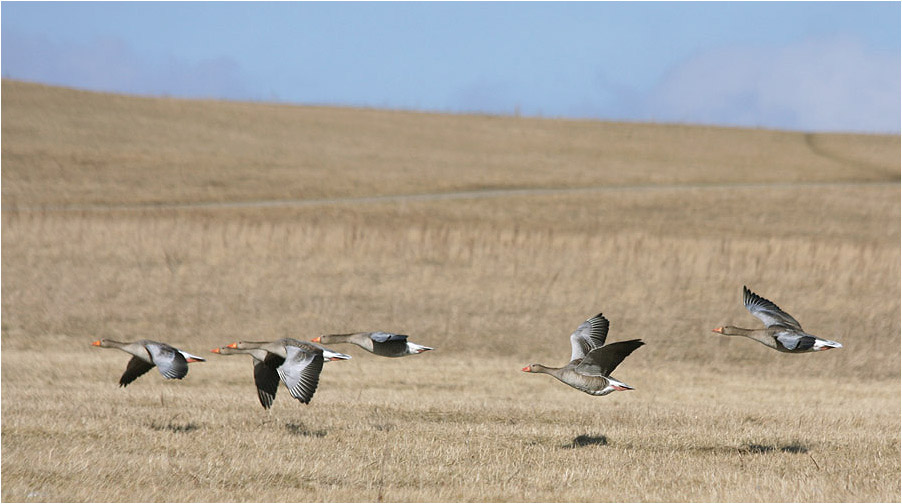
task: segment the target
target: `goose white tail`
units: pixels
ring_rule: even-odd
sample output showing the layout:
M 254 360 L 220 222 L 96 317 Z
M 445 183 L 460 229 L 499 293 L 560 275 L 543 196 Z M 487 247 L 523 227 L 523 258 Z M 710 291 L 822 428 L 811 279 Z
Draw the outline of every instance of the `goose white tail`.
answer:
M 614 379 L 609 377 L 609 381 L 610 381 L 609 385 L 612 389 L 617 391 L 630 390 L 634 390 L 634 387 L 618 381 Z
M 414 354 L 418 354 L 427 351 L 433 350 L 433 348 L 416 344 L 409 342 L 407 344 L 409 353 Z
M 324 359 L 326 362 L 334 360 L 348 360 L 352 358 L 350 355 L 345 354 L 332 351 L 324 349 L 323 354 Z
M 811 349 L 816 351 L 827 350 L 834 348 L 843 348 L 843 345 L 841 343 L 829 340 L 817 339 Z
M 207 359 L 194 355 L 193 355 L 184 351 L 179 350 L 179 351 L 185 358 L 187 362 L 205 362 L 206 360 Z

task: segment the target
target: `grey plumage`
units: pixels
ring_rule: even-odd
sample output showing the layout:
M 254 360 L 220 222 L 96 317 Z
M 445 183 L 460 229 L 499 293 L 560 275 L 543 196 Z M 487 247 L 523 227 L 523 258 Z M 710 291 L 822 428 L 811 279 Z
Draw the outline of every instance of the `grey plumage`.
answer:
M 604 345 L 609 327 L 609 321 L 600 313 L 595 316 L 590 318 L 584 322 L 571 334 L 570 338 L 572 350 L 571 355 L 571 361 L 585 357 L 591 350 Z
M 611 373 L 627 356 L 645 343 L 640 340 L 630 340 L 604 345 L 609 327 L 609 321 L 600 313 L 581 324 L 570 336 L 571 348 L 571 361 L 561 368 L 554 368 L 538 364 L 532 364 L 523 368 L 525 372 L 549 374 L 567 385 L 591 395 L 602 396 L 617 390 L 629 390 L 633 388 L 612 377 Z
M 254 365 L 254 380 L 259 401 L 264 409 L 270 409 L 276 396 L 280 379 L 277 368 L 284 363 L 284 359 L 263 349 L 241 349 L 226 347 L 214 349 L 213 352 L 223 355 L 242 354 L 246 354 L 252 357 Z
M 782 310 L 774 303 L 756 294 L 748 289 L 747 286 L 743 286 L 743 299 L 744 305 L 751 314 L 763 322 L 766 327 L 779 326 L 788 327 L 802 332 L 802 326 L 790 315 Z
M 125 387 L 154 367 L 157 367 L 162 376 L 167 379 L 182 379 L 188 374 L 188 363 L 197 361 L 202 362 L 206 359 L 185 352 L 165 343 L 149 340 L 141 340 L 126 343 L 107 339 L 100 339 L 91 344 L 104 348 L 115 348 L 127 352 L 133 356 L 129 361 L 125 371 L 119 381 L 119 387 Z
M 825 350 L 833 348 L 842 348 L 842 344 L 812 335 L 804 331 L 798 321 L 771 301 L 752 292 L 747 286 L 743 286 L 743 304 L 750 313 L 764 323 L 765 327 L 761 329 L 748 329 L 731 326 L 725 326 L 714 329 L 714 332 L 729 336 L 742 336 L 747 337 L 781 352 L 790 353 L 800 353 Z
M 236 342 L 225 347 L 250 353 L 253 349 L 267 352 L 261 364 L 273 368 L 292 396 L 304 404 L 309 404 L 318 386 L 323 364 L 327 359 L 350 359 L 350 356 L 333 351 L 318 344 L 290 338 L 285 338 L 271 342 Z M 276 388 L 271 372 L 265 367 L 255 367 L 255 381 L 259 374 L 262 381 L 258 381 L 258 393 L 265 408 L 269 406 L 263 402 L 270 393 L 274 397 Z M 261 392 L 261 385 L 265 385 L 265 389 Z M 261 360 L 259 354 L 256 359 Z M 268 404 L 272 402 L 270 397 Z
M 320 373 L 324 362 L 322 352 L 311 352 L 295 346 L 286 346 L 286 354 L 285 363 L 277 368 L 277 372 L 293 397 L 305 404 L 309 403 L 318 386 Z
M 620 363 L 630 354 L 644 344 L 640 339 L 629 340 L 617 342 L 601 347 L 596 348 L 591 351 L 576 365 L 575 370 L 579 373 L 592 376 L 609 376 Z
M 312 341 L 330 344 L 350 343 L 379 356 L 396 358 L 421 353 L 426 351 L 433 350 L 433 348 L 409 342 L 407 335 L 381 331 L 374 332 L 363 332 L 339 334 L 327 334 L 316 338 Z

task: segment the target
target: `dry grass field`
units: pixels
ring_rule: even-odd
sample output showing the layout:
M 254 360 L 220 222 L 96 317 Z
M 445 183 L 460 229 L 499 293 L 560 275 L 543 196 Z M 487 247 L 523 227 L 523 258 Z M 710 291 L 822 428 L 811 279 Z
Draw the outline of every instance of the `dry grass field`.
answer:
M 739 129 L 472 116 L 139 98 L 81 92 L 3 80 L 2 99 L 2 501 L 900 501 L 900 140 L 899 136 L 826 135 Z M 208 350 L 240 339 L 263 340 L 359 330 L 395 330 L 437 350 L 401 359 L 379 358 L 348 344 L 334 348 L 355 358 L 326 365 L 311 405 L 300 405 L 282 388 L 268 413 L 257 403 L 249 357 L 212 355 Z M 647 341 L 614 374 L 637 390 L 593 398 L 547 377 L 519 372 L 529 362 L 563 366 L 569 356 L 568 335 L 580 322 L 602 310 L 612 323 L 608 341 L 641 338 Z M 807 331 L 845 344 L 841 351 L 784 355 L 754 342 L 712 334 L 717 325 L 758 326 L 740 302 L 744 284 L 794 315 Z M 125 389 L 116 387 L 129 355 L 89 346 L 97 337 L 158 339 L 206 357 L 181 381 L 166 381 L 154 370 Z M 531 188 L 534 192 L 484 192 L 482 197 L 365 198 Z M 288 199 L 284 205 L 229 204 Z

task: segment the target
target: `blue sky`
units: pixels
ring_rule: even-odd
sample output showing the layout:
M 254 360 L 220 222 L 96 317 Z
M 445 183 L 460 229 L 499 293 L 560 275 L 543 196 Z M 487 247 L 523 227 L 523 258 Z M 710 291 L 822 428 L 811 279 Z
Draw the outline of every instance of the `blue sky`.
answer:
M 451 3 L 337 2 L 2 2 L 0 6 L 0 70 L 5 77 L 97 90 L 137 94 L 395 108 L 431 111 L 690 123 L 800 130 L 900 133 L 900 17 L 900 2 L 547 2 Z

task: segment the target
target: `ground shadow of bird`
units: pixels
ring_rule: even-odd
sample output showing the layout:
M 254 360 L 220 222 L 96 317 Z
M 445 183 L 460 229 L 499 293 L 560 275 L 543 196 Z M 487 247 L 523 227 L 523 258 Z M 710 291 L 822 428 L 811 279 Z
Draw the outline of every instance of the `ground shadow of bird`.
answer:
M 295 435 L 309 437 L 322 437 L 326 436 L 327 432 L 326 430 L 311 430 L 306 427 L 303 423 L 298 423 L 290 422 L 285 424 L 285 428 L 290 434 Z
M 155 422 L 151 422 L 150 427 L 155 430 L 161 431 L 165 430 L 178 433 L 185 433 L 194 431 L 200 429 L 199 425 L 192 422 L 182 423 L 171 421 L 165 423 L 153 421 Z
M 808 452 L 808 448 L 799 443 L 794 443 L 777 448 L 776 446 L 770 445 L 755 444 L 749 443 L 743 450 L 749 453 L 767 453 L 772 452 L 778 449 L 785 453 L 793 453 L 797 454 L 801 453 L 803 454 Z
M 602 435 L 598 436 L 580 435 L 575 437 L 571 443 L 563 445 L 562 448 L 577 448 L 594 445 L 603 446 L 607 445 L 608 443 L 606 436 Z

